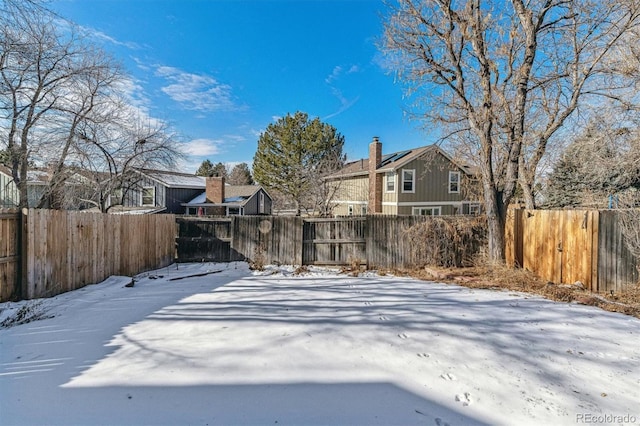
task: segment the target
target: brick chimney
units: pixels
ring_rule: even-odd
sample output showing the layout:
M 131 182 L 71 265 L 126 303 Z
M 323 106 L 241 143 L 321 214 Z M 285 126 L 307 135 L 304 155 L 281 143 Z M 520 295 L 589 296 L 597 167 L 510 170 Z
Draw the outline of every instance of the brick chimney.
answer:
M 225 196 L 225 181 L 224 177 L 206 177 L 206 203 L 223 203 Z
M 382 178 L 382 174 L 376 172 L 377 168 L 380 164 L 382 159 L 382 145 L 379 141 L 379 137 L 375 136 L 369 146 L 369 185 L 368 212 L 371 214 L 378 213 L 382 213 L 382 189 L 383 183 Z

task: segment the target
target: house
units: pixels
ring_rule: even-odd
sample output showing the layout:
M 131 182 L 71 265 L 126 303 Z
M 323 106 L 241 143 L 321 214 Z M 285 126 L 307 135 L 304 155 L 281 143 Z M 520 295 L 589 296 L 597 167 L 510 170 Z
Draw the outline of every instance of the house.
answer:
M 19 193 L 18 189 L 13 180 L 11 170 L 7 167 L 0 165 L 0 208 L 13 208 L 19 206 Z
M 272 211 L 272 198 L 260 185 L 226 185 L 224 177 L 208 177 L 206 180 L 206 187 L 205 191 L 199 194 L 187 203 L 183 203 L 187 215 L 270 215 Z
M 126 177 L 121 177 L 123 185 L 112 191 L 109 203 L 111 207 L 110 212 L 147 213 L 165 213 L 184 214 L 183 204 L 205 190 L 205 178 L 192 174 L 169 171 L 148 169 L 132 169 L 126 173 Z
M 382 145 L 376 136 L 369 146 L 369 158 L 347 163 L 344 168 L 324 179 L 335 190 L 331 201 L 334 205 L 333 215 L 359 215 L 379 213 L 393 215 L 441 215 L 474 214 L 480 213 L 480 196 L 469 189 L 477 187 L 473 171 L 450 158 L 443 150 L 433 145 L 382 155 Z
M 63 186 L 52 194 L 50 186 L 51 170 L 46 168 L 32 167 L 27 172 L 27 205 L 31 208 L 39 207 L 41 200 L 44 196 L 44 207 L 56 206 L 56 208 L 68 210 L 78 210 L 92 207 L 86 200 L 91 196 L 87 192 L 87 179 L 75 170 L 67 169 Z M 20 196 L 18 188 L 13 179 L 11 170 L 7 167 L 0 165 L 0 208 L 13 208 L 19 205 Z

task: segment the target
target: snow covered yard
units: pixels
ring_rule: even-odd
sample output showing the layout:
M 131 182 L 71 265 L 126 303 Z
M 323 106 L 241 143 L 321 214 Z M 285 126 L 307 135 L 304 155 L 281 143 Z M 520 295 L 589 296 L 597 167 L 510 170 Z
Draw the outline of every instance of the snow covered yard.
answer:
M 125 425 L 136 424 L 225 425 L 232 424 L 431 425 L 490 424 L 640 424 L 640 320 L 582 305 L 558 303 L 519 293 L 480 290 L 375 274 L 353 277 L 319 269 L 297 276 L 288 268 L 269 268 L 263 272 L 251 272 L 244 263 L 178 265 L 139 276 L 133 288 L 123 287 L 131 279 L 114 276 L 103 283 L 42 301 L 40 308 L 45 319 L 0 330 L 0 425 Z M 17 304 L 1 304 L 0 318 L 16 311 Z M 209 270 L 222 270 L 214 274 L 171 280 Z

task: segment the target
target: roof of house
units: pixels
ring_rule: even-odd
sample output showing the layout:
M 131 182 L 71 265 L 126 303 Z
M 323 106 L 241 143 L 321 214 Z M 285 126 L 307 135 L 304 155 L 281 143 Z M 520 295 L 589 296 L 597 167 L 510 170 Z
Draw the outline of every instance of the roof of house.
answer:
M 225 197 L 222 203 L 208 203 L 206 199 L 206 192 L 202 193 L 187 203 L 182 203 L 182 205 L 191 207 L 206 206 L 221 206 L 225 205 L 240 206 L 244 206 L 250 198 L 262 188 L 260 185 L 225 185 Z
M 199 176 L 192 174 L 161 170 L 143 169 L 138 169 L 139 172 L 169 188 L 198 189 L 206 189 L 206 182 L 205 177 Z
M 11 169 L 5 166 L 0 164 L 0 173 L 4 174 L 8 176 L 12 176 L 12 174 Z
M 28 184 L 39 185 L 46 185 L 52 176 L 49 169 L 38 167 L 32 167 L 27 172 L 27 180 Z M 70 169 L 65 169 L 69 174 L 66 180 L 67 183 L 72 184 L 79 184 L 84 177 L 76 170 Z M 12 178 L 12 172 L 10 168 L 2 165 L 0 165 L 0 173 L 4 174 Z
M 376 169 L 376 173 L 395 171 L 410 162 L 429 153 L 437 153 L 441 154 L 467 174 L 472 174 L 471 168 L 455 161 L 441 149 L 435 145 L 430 145 L 382 155 L 381 162 Z M 369 172 L 369 159 L 365 158 L 359 160 L 353 161 L 346 164 L 343 168 L 327 177 L 328 179 L 361 176 L 366 176 Z

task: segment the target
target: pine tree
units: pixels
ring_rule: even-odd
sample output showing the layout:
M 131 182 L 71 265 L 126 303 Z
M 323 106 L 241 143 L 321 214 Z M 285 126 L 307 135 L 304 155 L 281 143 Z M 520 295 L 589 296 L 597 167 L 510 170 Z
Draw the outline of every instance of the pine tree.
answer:
M 214 176 L 227 178 L 228 174 L 227 167 L 223 163 L 219 162 L 214 165 L 209 159 L 205 159 L 201 164 L 196 173 L 197 176 L 212 177 Z
M 213 176 L 213 165 L 210 160 L 206 159 L 201 164 L 199 168 L 197 169 L 196 174 L 198 176 L 210 177 Z
M 344 143 L 344 137 L 332 126 L 321 122 L 318 117 L 310 120 L 307 114 L 302 112 L 297 112 L 293 115 L 289 114 L 268 126 L 265 132 L 260 135 L 253 165 L 254 179 L 268 189 L 274 189 L 280 192 L 294 203 L 298 214 L 308 204 L 314 204 L 308 202 L 312 186 L 322 184 L 321 177 L 341 167 L 345 159 L 342 151 Z
M 228 180 L 229 184 L 234 185 L 252 185 L 254 182 L 250 171 L 247 163 L 240 163 L 233 167 L 229 175 Z

